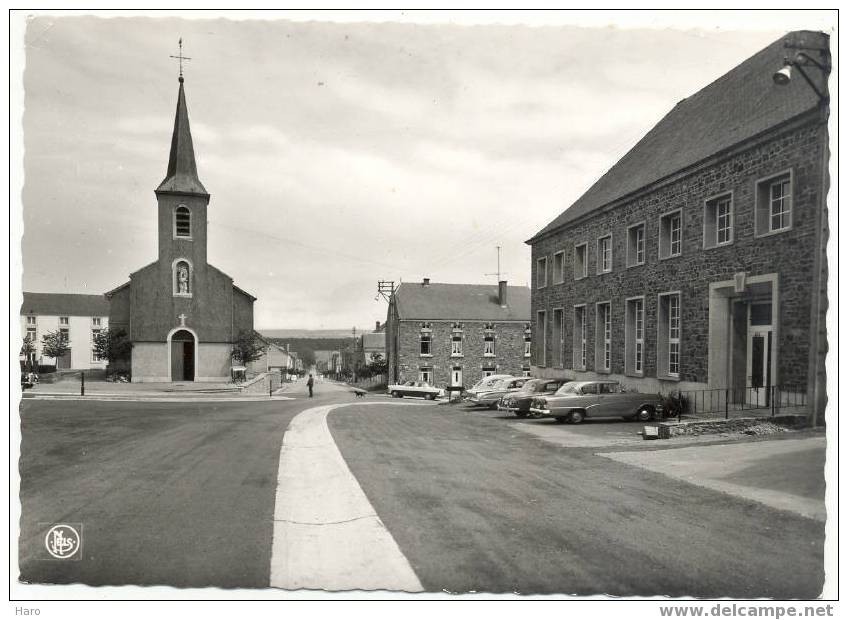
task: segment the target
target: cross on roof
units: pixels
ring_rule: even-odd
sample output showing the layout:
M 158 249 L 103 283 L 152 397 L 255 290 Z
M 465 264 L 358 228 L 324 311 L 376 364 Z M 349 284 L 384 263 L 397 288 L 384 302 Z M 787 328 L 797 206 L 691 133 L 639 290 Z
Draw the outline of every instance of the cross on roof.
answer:
M 170 55 L 170 58 L 178 59 L 179 63 L 179 77 L 182 82 L 183 76 L 183 60 L 189 60 L 192 58 L 183 56 L 182 51 L 182 37 L 179 40 L 179 51 L 178 55 Z

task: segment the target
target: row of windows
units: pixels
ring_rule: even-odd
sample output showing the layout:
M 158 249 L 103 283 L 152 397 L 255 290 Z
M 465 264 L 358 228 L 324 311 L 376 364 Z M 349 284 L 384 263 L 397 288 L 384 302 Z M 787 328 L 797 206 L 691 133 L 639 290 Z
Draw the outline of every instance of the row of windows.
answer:
M 31 343 L 36 344 L 38 343 L 37 327 L 28 325 L 26 329 L 26 337 Z M 93 345 L 97 337 L 101 333 L 100 320 L 97 319 L 96 327 L 91 329 L 91 344 Z M 66 342 L 70 342 L 70 333 L 69 328 L 64 327 L 60 327 L 60 332 Z M 104 361 L 105 360 L 96 354 L 92 345 L 92 350 L 91 361 L 96 362 Z
M 680 378 L 681 309 L 680 292 L 669 292 L 658 295 L 657 367 L 658 377 Z M 643 376 L 645 371 L 645 296 L 625 299 L 625 339 L 623 344 L 624 372 L 629 375 Z M 561 307 L 550 311 L 552 342 L 552 360 L 547 358 L 547 344 L 549 311 L 537 311 L 537 334 L 543 335 L 537 340 L 536 363 L 540 366 L 547 366 L 549 361 L 553 367 L 565 367 L 565 340 L 566 312 Z M 599 372 L 611 372 L 613 347 L 612 330 L 612 302 L 604 301 L 595 304 L 595 358 L 594 369 Z M 583 371 L 587 370 L 587 330 L 589 309 L 585 303 L 573 306 L 571 319 L 573 326 L 571 369 Z
M 426 331 L 422 331 L 419 336 L 419 352 L 420 356 L 432 356 L 433 352 L 431 332 Z M 454 332 L 450 338 L 451 354 L 452 357 L 459 357 L 463 356 L 463 337 L 461 332 Z M 492 357 L 496 356 L 495 347 L 495 338 L 494 334 L 488 334 L 484 336 L 483 345 L 483 357 Z M 531 340 L 529 335 L 525 337 L 525 348 L 524 353 L 525 357 L 529 357 L 531 350 Z
M 38 323 L 37 319 L 37 315 L 26 315 L 26 324 L 28 329 L 31 327 L 36 327 Z M 57 323 L 61 326 L 69 326 L 69 316 L 60 316 Z M 91 317 L 91 323 L 93 327 L 100 327 L 102 323 L 102 317 Z
M 421 366 L 419 369 L 419 381 L 425 382 L 431 385 L 433 385 L 434 378 L 433 367 L 429 366 Z M 455 366 L 451 368 L 451 372 L 454 376 L 451 379 L 458 379 L 457 383 L 462 383 L 462 372 L 463 370 L 461 366 Z M 496 368 L 482 368 L 482 377 L 486 378 L 494 375 L 498 372 Z M 526 377 L 530 377 L 530 366 L 522 366 L 522 376 Z
M 782 232 L 790 229 L 792 225 L 792 174 L 787 172 L 756 183 L 756 201 L 755 234 L 759 236 Z M 704 201 L 703 248 L 707 249 L 732 244 L 734 240 L 734 214 L 733 193 L 729 192 Z M 659 216 L 658 256 L 660 261 L 682 255 L 684 243 L 683 230 L 683 210 L 680 208 Z M 625 263 L 628 268 L 646 264 L 646 221 L 631 224 L 626 230 Z M 595 240 L 596 274 L 604 274 L 613 271 L 613 235 L 610 231 Z M 588 264 L 589 242 L 581 242 L 574 245 L 573 266 L 573 279 L 578 280 L 588 276 Z M 554 285 L 565 282 L 566 273 L 565 250 L 553 254 L 552 276 Z M 536 284 L 539 289 L 549 284 L 549 272 L 548 257 L 537 258 Z

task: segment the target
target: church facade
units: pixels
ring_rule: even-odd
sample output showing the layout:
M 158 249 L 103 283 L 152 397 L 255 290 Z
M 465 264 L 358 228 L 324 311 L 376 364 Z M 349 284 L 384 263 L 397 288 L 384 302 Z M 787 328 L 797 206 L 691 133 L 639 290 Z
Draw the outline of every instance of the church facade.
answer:
M 176 113 L 166 177 L 155 191 L 158 207 L 158 259 L 131 274 L 129 281 L 105 294 L 109 302 L 109 323 L 112 328 L 125 330 L 132 343 L 130 369 L 133 382 L 220 381 L 230 379 L 232 344 L 239 332 L 253 330 L 253 304 L 257 299 L 235 285 L 232 278 L 207 262 L 207 212 L 210 196 L 198 177 L 184 90 L 184 80 L 180 76 Z

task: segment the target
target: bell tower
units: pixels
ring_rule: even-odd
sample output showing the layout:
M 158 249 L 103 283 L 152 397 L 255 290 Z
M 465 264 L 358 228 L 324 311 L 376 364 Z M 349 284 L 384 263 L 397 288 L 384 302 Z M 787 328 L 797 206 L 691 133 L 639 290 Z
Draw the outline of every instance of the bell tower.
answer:
M 207 259 L 207 208 L 210 196 L 198 177 L 187 108 L 181 62 L 189 58 L 182 56 L 182 43 L 180 38 L 180 55 L 174 57 L 180 59 L 179 89 L 167 171 L 165 178 L 155 190 L 158 206 L 159 262 L 168 264 L 181 259 L 191 263 L 194 270 L 204 270 Z

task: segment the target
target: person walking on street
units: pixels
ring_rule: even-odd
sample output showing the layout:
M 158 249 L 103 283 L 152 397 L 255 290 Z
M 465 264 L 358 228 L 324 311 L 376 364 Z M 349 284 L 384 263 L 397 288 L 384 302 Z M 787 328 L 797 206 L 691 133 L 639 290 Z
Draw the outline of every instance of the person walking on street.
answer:
M 309 393 L 309 397 L 312 398 L 313 396 L 313 389 L 314 381 L 313 376 L 310 372 L 307 384 L 307 385 Z

